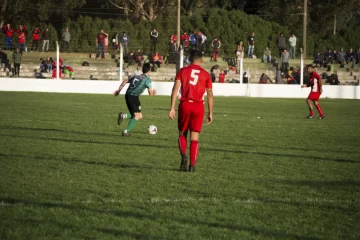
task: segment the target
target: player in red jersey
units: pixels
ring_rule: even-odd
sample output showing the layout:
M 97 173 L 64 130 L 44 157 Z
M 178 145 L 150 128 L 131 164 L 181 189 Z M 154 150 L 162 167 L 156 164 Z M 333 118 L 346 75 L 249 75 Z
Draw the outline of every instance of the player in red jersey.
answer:
M 318 101 L 323 91 L 322 86 L 321 78 L 315 70 L 313 66 L 308 64 L 307 68 L 309 75 L 311 79 L 309 83 L 307 85 L 303 85 L 300 87 L 304 88 L 311 87 L 311 91 L 306 101 L 308 105 L 310 112 L 309 116 L 307 116 L 308 119 L 312 119 L 315 115 L 313 108 L 312 101 L 313 101 L 320 115 L 319 119 L 323 119 L 324 115 L 321 107 Z
M 181 159 L 180 171 L 187 171 L 187 158 L 186 154 L 187 148 L 187 135 L 190 130 L 190 158 L 189 171 L 194 172 L 198 153 L 198 143 L 199 137 L 202 127 L 204 115 L 204 93 L 207 92 L 208 104 L 208 115 L 206 121 L 208 125 L 212 122 L 213 106 L 213 101 L 212 82 L 209 73 L 200 67 L 202 60 L 202 53 L 198 50 L 193 50 L 190 54 L 190 60 L 192 64 L 181 69 L 177 74 L 173 88 L 171 98 L 171 108 L 169 114 L 170 119 L 174 120 L 176 115 L 175 110 L 175 105 L 179 88 L 181 93 L 179 108 L 178 121 L 179 137 L 178 141 Z

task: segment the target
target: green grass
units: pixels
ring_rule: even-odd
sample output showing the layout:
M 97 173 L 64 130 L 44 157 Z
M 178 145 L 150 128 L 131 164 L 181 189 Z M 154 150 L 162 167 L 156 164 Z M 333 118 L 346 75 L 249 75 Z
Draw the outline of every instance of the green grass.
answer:
M 16 93 L 0 92 L 0 239 L 274 239 L 360 239 L 360 233 L 360 120 L 360 102 L 355 100 L 320 100 L 327 118 L 323 120 L 304 120 L 308 113 L 304 100 L 231 98 L 215 97 L 214 123 L 204 127 L 200 142 L 200 151 L 196 173 L 183 173 L 177 171 L 180 161 L 177 146 L 176 122 L 168 120 L 169 97 L 142 97 L 144 119 L 137 124 L 130 138 L 121 138 L 120 134 L 124 127 L 116 124 L 117 113 L 125 108 L 123 96 L 116 98 L 109 95 L 91 95 L 36 93 Z M 157 135 L 148 135 L 146 129 L 152 123 L 160 129 Z

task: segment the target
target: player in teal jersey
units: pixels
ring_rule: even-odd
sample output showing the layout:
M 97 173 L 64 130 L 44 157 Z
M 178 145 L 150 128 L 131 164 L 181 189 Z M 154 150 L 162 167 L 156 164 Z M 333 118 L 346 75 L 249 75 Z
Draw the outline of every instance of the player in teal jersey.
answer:
M 141 106 L 140 99 L 139 101 L 139 96 L 147 89 L 150 96 L 154 96 L 156 94 L 156 90 L 152 88 L 152 82 L 148 75 L 149 75 L 151 67 L 149 63 L 144 64 L 142 69 L 143 73 L 142 75 L 129 77 L 129 79 L 122 82 L 118 89 L 114 92 L 114 96 L 118 96 L 125 85 L 128 83 L 130 84 L 126 92 L 125 97 L 126 102 L 128 109 L 130 113 L 128 114 L 121 112 L 118 115 L 118 124 L 119 126 L 124 119 L 130 119 L 128 125 L 124 131 L 123 130 L 122 136 L 128 137 L 130 136 L 130 132 L 133 128 L 135 126 L 136 122 L 142 119 Z

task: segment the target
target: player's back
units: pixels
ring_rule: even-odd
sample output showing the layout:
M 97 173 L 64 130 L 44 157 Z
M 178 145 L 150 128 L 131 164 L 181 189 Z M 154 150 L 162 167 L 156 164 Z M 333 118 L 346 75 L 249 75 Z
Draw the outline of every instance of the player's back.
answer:
M 129 86 L 126 93 L 128 95 L 136 96 L 140 96 L 145 90 L 147 88 L 151 88 L 152 82 L 150 78 L 147 75 L 143 74 L 139 76 L 134 76 L 130 79 L 129 80 Z
M 198 65 L 192 64 L 188 66 L 181 69 L 178 73 L 176 79 L 181 81 L 181 87 L 180 91 L 181 95 L 180 101 L 187 101 L 202 102 L 204 94 L 206 90 L 212 88 L 212 83 L 211 78 L 208 72 Z

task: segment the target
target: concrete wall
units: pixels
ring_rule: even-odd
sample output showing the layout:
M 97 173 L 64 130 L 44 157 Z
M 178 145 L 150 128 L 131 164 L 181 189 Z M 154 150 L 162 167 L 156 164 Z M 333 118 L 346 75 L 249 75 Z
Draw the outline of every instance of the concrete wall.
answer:
M 87 80 L 61 80 L 8 78 L 0 78 L 0 91 L 16 91 L 39 92 L 79 93 L 110 94 L 117 89 L 120 83 L 117 81 L 103 81 L 97 80 L 93 81 Z M 215 83 L 213 87 L 215 96 L 239 96 L 256 97 L 279 98 L 305 98 L 309 93 L 310 89 L 301 89 L 299 85 L 251 84 L 225 84 Z M 325 85 L 323 91 L 322 98 L 360 99 L 360 86 L 331 86 Z M 169 96 L 171 93 L 173 82 L 154 82 L 153 86 L 157 91 L 159 95 Z M 126 90 L 125 88 L 122 92 L 123 94 Z

